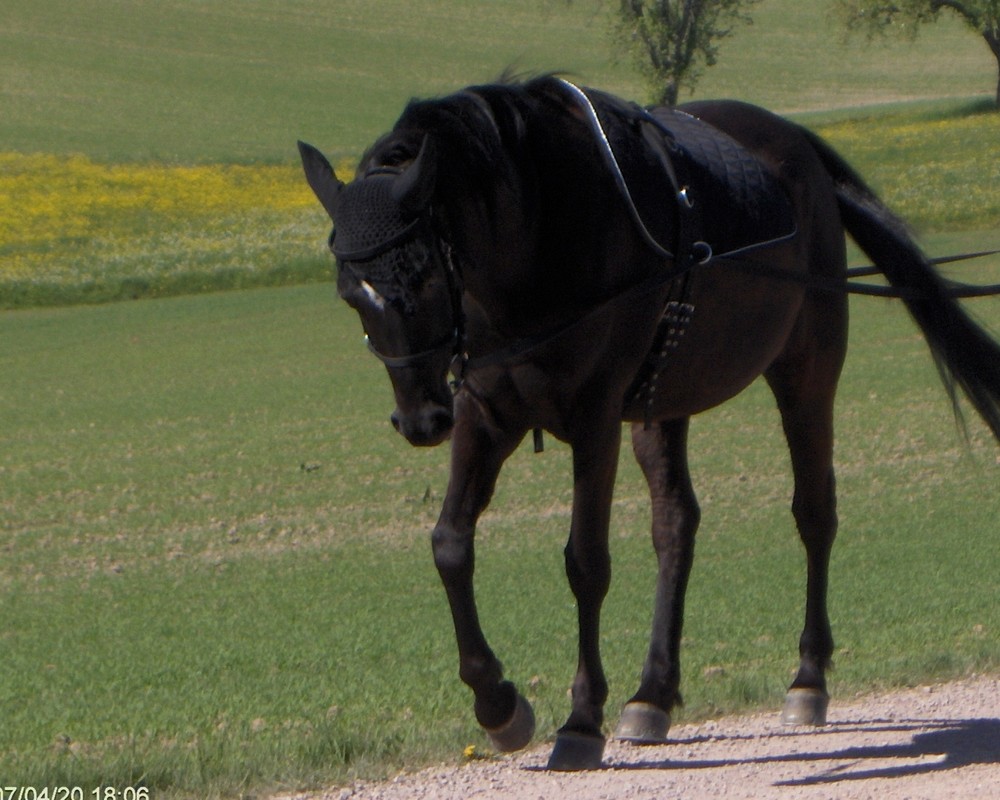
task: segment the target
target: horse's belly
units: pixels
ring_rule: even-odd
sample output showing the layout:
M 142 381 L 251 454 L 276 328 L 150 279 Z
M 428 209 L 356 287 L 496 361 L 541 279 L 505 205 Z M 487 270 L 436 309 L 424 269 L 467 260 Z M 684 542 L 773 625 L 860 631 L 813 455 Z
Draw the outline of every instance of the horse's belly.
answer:
M 770 366 L 786 348 L 801 312 L 803 292 L 799 288 L 731 275 L 726 279 L 699 280 L 691 298 L 695 308 L 690 324 L 678 342 L 658 364 L 651 405 L 652 419 L 662 419 L 689 416 L 716 406 L 741 392 Z M 649 387 L 642 387 L 626 406 L 625 420 L 640 421 L 648 418 L 650 395 Z

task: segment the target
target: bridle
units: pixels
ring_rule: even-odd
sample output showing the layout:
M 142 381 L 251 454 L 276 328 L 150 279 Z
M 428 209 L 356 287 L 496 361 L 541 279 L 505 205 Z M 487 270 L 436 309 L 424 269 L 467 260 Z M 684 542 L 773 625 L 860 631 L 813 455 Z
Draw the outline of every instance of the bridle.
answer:
M 367 248 L 350 251 L 339 249 L 336 244 L 336 229 L 330 233 L 329 247 L 341 268 L 346 269 L 359 281 L 365 280 L 361 271 L 354 265 L 371 261 L 388 252 L 425 236 L 436 241 L 436 246 L 429 247 L 435 267 L 442 270 L 448 286 L 451 315 L 451 331 L 438 341 L 417 352 L 401 355 L 388 355 L 377 349 L 366 333 L 364 338 L 368 350 L 387 367 L 395 369 L 414 368 L 446 351 L 452 356 L 451 368 L 458 376 L 462 370 L 460 365 L 469 359 L 465 350 L 465 318 L 462 306 L 462 281 L 456 265 L 452 246 L 442 237 L 435 233 L 431 220 L 432 212 L 429 208 L 398 233 Z

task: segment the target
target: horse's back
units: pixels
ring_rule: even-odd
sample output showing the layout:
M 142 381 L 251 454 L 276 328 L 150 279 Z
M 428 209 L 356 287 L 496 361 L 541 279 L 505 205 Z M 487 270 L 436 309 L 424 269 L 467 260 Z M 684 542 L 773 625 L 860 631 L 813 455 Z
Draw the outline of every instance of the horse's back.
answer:
M 801 127 L 787 119 L 756 105 L 736 100 L 707 100 L 682 104 L 676 109 L 701 120 L 730 136 L 756 155 L 767 160 L 779 154 L 787 156 L 798 155 L 807 157 L 815 155 Z
M 760 157 L 720 128 L 684 111 L 670 108 L 650 109 L 650 116 L 668 139 L 673 169 L 690 189 L 690 201 L 694 203 L 695 227 L 716 256 L 748 248 L 755 249 L 766 243 L 793 237 L 796 225 L 788 195 L 771 166 L 763 162 Z
M 766 110 L 742 101 L 700 101 L 680 106 L 679 110 L 716 128 L 751 153 L 772 174 L 776 191 L 783 191 L 790 202 L 796 234 L 793 239 L 737 256 L 742 263 L 738 268 L 721 261 L 693 269 L 690 299 L 696 309 L 683 343 L 670 354 L 666 374 L 670 376 L 657 392 L 656 413 L 668 416 L 686 416 L 709 408 L 734 396 L 777 362 L 806 361 L 817 348 L 838 350 L 831 360 L 839 363 L 846 342 L 846 297 L 808 290 L 796 282 L 754 275 L 752 265 L 756 261 L 793 272 L 828 277 L 842 276 L 845 268 L 845 240 L 831 180 L 803 128 Z M 636 418 L 639 408 L 629 407 L 625 418 Z
M 735 100 L 694 101 L 678 108 L 718 129 L 739 143 L 769 168 L 782 184 L 794 203 L 798 206 L 800 225 L 809 223 L 808 212 L 818 213 L 823 220 L 833 220 L 838 234 L 842 233 L 832 177 L 813 143 L 815 138 L 799 125 L 761 107 Z

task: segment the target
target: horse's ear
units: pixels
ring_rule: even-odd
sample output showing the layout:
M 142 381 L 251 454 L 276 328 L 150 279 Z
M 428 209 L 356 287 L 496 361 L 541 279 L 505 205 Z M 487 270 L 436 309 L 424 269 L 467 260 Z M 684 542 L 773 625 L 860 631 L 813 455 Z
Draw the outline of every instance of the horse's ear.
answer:
M 336 176 L 332 166 L 319 150 L 299 140 L 298 146 L 305 174 L 306 180 L 331 218 L 335 218 L 339 195 L 344 185 Z
M 416 216 L 423 212 L 430 203 L 435 186 L 436 170 L 434 155 L 434 147 L 429 136 L 425 136 L 418 155 L 396 180 L 392 188 L 392 196 L 399 204 L 405 216 Z

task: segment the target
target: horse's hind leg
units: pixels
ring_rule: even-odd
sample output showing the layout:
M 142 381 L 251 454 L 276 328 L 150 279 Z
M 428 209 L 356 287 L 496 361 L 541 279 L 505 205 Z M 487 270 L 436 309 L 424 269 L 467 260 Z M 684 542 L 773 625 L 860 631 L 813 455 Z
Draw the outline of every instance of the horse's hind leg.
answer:
M 825 674 L 830 665 L 834 646 L 827 610 L 827 594 L 829 559 L 837 528 L 835 484 L 833 464 L 833 400 L 843 354 L 842 348 L 834 347 L 793 363 L 778 362 L 765 374 L 777 400 L 792 461 L 794 480 L 793 514 L 807 554 L 807 585 L 805 621 L 799 644 L 800 665 L 787 695 L 782 717 L 785 724 L 825 725 L 828 701 Z
M 670 711 L 680 699 L 679 688 L 680 677 L 679 650 L 683 618 L 684 598 L 693 558 L 695 534 L 700 520 L 700 512 L 690 479 L 687 460 L 688 418 L 661 423 L 647 430 L 641 422 L 632 425 L 633 449 L 649 485 L 652 502 L 652 537 L 659 564 L 652 634 L 639 689 L 624 708 L 616 732 L 616 738 L 643 743 L 661 742 L 665 739 L 670 723 Z

